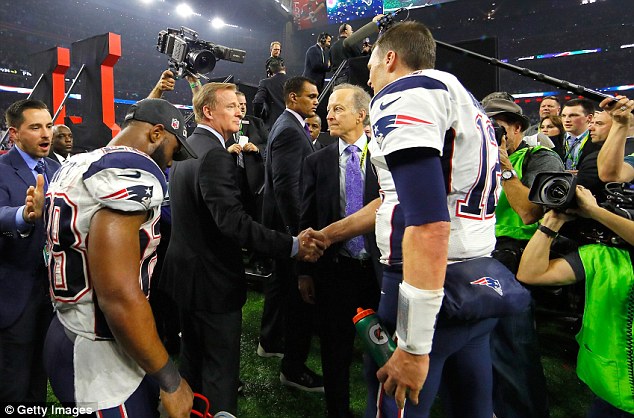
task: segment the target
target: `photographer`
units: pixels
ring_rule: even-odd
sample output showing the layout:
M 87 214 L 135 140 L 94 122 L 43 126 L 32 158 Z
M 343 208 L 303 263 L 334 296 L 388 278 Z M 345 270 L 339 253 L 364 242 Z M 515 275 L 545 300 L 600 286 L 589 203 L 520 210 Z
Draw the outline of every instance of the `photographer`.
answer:
M 627 249 L 595 244 L 583 246 L 562 258 L 549 260 L 550 247 L 562 225 L 573 218 L 568 214 L 552 211 L 546 213 L 538 230 L 525 248 L 517 275 L 518 280 L 528 284 L 555 286 L 586 280 L 586 302 L 581 329 L 577 337 L 580 346 L 577 365 L 577 373 L 580 379 L 586 383 L 596 396 L 588 412 L 587 418 L 631 417 L 634 412 L 634 371 L 630 358 L 633 341 L 632 332 L 632 300 L 631 295 L 634 278 L 632 267 L 632 246 L 634 242 L 634 222 L 598 206 L 592 194 L 582 186 L 577 186 L 576 195 L 578 209 L 570 209 L 566 212 L 594 219 L 607 227 L 630 244 Z
M 530 123 L 520 107 L 512 101 L 499 96 L 486 100 L 484 110 L 505 132 L 500 141 L 499 152 L 502 191 L 495 210 L 496 220 L 496 246 L 492 256 L 505 265 L 511 272 L 516 273 L 523 249 L 537 228 L 537 222 L 543 214 L 543 207 L 528 201 L 529 190 L 537 174 L 544 171 L 563 171 L 563 165 L 558 155 L 550 149 L 540 146 L 531 147 L 523 140 L 523 133 Z M 534 322 L 534 308 L 532 304 L 525 312 L 500 319 L 491 336 L 491 351 L 494 374 L 494 411 L 499 418 L 547 418 L 548 414 L 546 387 Z

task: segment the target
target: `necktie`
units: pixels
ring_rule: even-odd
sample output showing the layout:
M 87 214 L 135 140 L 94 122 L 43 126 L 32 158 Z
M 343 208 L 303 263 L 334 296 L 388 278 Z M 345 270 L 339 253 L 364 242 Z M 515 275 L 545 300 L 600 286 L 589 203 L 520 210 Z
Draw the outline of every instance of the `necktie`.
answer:
M 362 208 L 363 204 L 363 180 L 360 166 L 360 162 L 358 154 L 359 148 L 354 145 L 349 145 L 345 150 L 349 155 L 346 165 L 345 189 L 346 195 L 346 207 L 345 214 L 348 216 Z M 349 240 L 346 244 L 346 248 L 352 257 L 358 257 L 360 253 L 364 248 L 364 241 L 362 236 L 358 236 Z
M 42 174 L 44 178 L 44 190 L 47 191 L 48 185 L 48 181 L 46 173 L 46 165 L 44 161 L 40 160 L 36 163 L 35 170 L 38 174 Z
M 238 154 L 237 155 L 236 162 L 239 167 L 244 168 L 244 157 L 242 153 L 242 152 Z M 234 140 L 236 144 L 239 144 L 240 140 L 240 132 L 234 134 Z
M 307 135 L 311 140 L 312 142 L 312 136 L 311 136 L 309 128 L 307 124 L 304 124 L 304 129 Z

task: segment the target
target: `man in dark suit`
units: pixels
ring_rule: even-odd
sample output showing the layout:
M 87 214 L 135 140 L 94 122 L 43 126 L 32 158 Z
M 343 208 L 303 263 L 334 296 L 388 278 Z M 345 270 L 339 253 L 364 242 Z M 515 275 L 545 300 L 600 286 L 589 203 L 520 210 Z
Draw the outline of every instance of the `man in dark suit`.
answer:
M 16 145 L 6 154 L 0 157 L 0 275 L 0 377 L 0 401 L 27 402 L 44 402 L 46 398 L 46 379 L 42 359 L 42 348 L 47 329 L 52 317 L 52 308 L 48 293 L 47 276 L 43 253 L 45 242 L 44 222 L 32 213 L 33 201 L 25 200 L 27 193 L 42 193 L 55 172 L 59 167 L 58 163 L 46 157 L 50 153 L 53 125 L 51 116 L 44 102 L 26 99 L 13 103 L 6 112 L 6 120 Z M 38 188 L 34 189 L 37 180 Z
M 285 108 L 285 102 L 283 94 L 283 88 L 284 84 L 288 78 L 286 74 L 286 70 L 283 64 L 279 62 L 273 62 L 269 67 L 273 75 L 269 78 L 260 80 L 257 92 L 253 100 L 254 110 L 254 115 L 264 120 L 266 125 L 267 130 L 270 130 L 277 119 L 281 115 Z
M 313 152 L 312 139 L 308 134 L 304 119 L 316 113 L 318 92 L 313 82 L 305 77 L 292 77 L 285 83 L 284 90 L 286 109 L 275 123 L 270 133 L 267 148 L 265 167 L 265 181 L 263 211 L 263 224 L 284 234 L 295 234 L 299 231 L 300 197 L 300 174 L 304 158 Z M 323 391 L 322 379 L 304 365 L 309 352 L 312 329 L 312 311 L 301 299 L 297 287 L 296 265 L 286 259 L 278 258 L 275 262 L 275 273 L 264 285 L 265 299 L 258 352 L 261 357 L 283 356 L 280 377 L 281 382 L 286 385 L 313 392 Z
M 349 402 L 349 370 L 352 358 L 355 329 L 351 320 L 359 307 L 376 309 L 378 305 L 381 268 L 378 261 L 379 255 L 373 231 L 362 237 L 329 247 L 322 258 L 314 265 L 300 264 L 299 288 L 305 302 L 316 304 L 319 317 L 319 332 L 328 418 L 352 418 Z M 358 190 L 359 204 L 364 205 L 378 197 L 378 182 L 370 163 L 370 155 L 367 148 L 368 140 L 363 130 L 363 123 L 368 113 L 370 97 L 362 88 L 348 84 L 341 84 L 335 87 L 328 104 L 328 121 L 331 134 L 339 138 L 336 142 L 306 157 L 302 174 L 302 193 L 300 227 L 306 225 L 322 228 L 354 212 L 354 195 Z M 357 147 L 350 151 L 348 146 Z M 356 171 L 357 177 L 350 170 Z
M 296 257 L 313 261 L 321 252 L 321 247 L 304 231 L 295 238 L 288 234 L 272 231 L 255 222 L 244 211 L 235 175 L 235 162 L 225 148 L 225 141 L 239 130 L 241 114 L 234 84 L 208 83 L 193 97 L 194 111 L 198 125 L 187 142 L 198 156 L 196 160 L 175 163 L 172 168 L 169 189 L 172 217 L 172 233 L 163 268 L 161 281 L 163 289 L 174 299 L 179 309 L 182 323 L 181 372 L 195 392 L 201 393 L 209 399 L 213 413 L 223 410 L 237 415 L 237 394 L 239 375 L 240 341 L 242 315 L 241 310 L 246 300 L 246 282 L 241 249 L 248 248 L 272 257 Z
M 321 118 L 317 113 L 313 116 L 305 118 L 305 122 L 308 127 L 310 135 L 312 140 L 312 144 L 315 150 L 316 151 L 324 147 L 322 143 L 318 141 L 319 136 L 321 132 L 321 127 L 322 125 Z
M 49 157 L 61 164 L 71 156 L 73 145 L 73 135 L 70 129 L 65 125 L 60 124 L 53 126 L 53 138 L 51 152 L 49 153 Z
M 303 76 L 312 80 L 316 85 L 319 92 L 321 92 L 324 84 L 325 74 L 330 70 L 331 66 L 330 55 L 327 49 L 330 48 L 332 36 L 325 32 L 322 32 L 317 39 L 317 43 L 308 48 L 306 52 Z
M 239 131 L 226 141 L 227 150 L 233 155 L 236 161 L 237 180 L 241 191 L 242 202 L 247 213 L 253 218 L 259 221 L 261 217 L 262 203 L 262 192 L 264 181 L 264 158 L 268 136 L 268 131 L 265 127 L 262 119 L 247 114 L 247 105 L 246 98 L 243 92 L 236 92 L 242 116 Z

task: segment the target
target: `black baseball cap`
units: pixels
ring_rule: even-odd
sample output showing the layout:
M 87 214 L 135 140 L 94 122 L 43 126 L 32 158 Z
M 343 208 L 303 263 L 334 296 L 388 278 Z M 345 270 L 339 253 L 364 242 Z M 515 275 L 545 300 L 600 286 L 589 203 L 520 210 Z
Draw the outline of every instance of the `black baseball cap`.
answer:
M 197 158 L 196 154 L 187 143 L 187 134 L 186 125 L 182 114 L 176 107 L 166 100 L 157 98 L 147 98 L 137 102 L 130 107 L 124 119 L 124 125 L 131 120 L 135 120 L 152 124 L 160 124 L 164 126 L 165 130 L 175 135 L 181 145 L 181 149 L 173 155 L 173 160 L 178 161 L 184 160 L 190 158 Z

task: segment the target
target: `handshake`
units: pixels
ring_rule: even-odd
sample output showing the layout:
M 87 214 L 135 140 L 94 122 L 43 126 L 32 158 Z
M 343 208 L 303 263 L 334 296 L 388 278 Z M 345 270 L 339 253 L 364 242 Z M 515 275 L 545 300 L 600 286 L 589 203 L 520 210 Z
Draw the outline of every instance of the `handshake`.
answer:
M 316 231 L 311 228 L 308 228 L 300 232 L 297 237 L 299 242 L 299 250 L 295 257 L 296 260 L 301 261 L 316 262 L 321 256 L 326 249 L 330 246 L 331 242 L 329 238 L 321 231 Z

